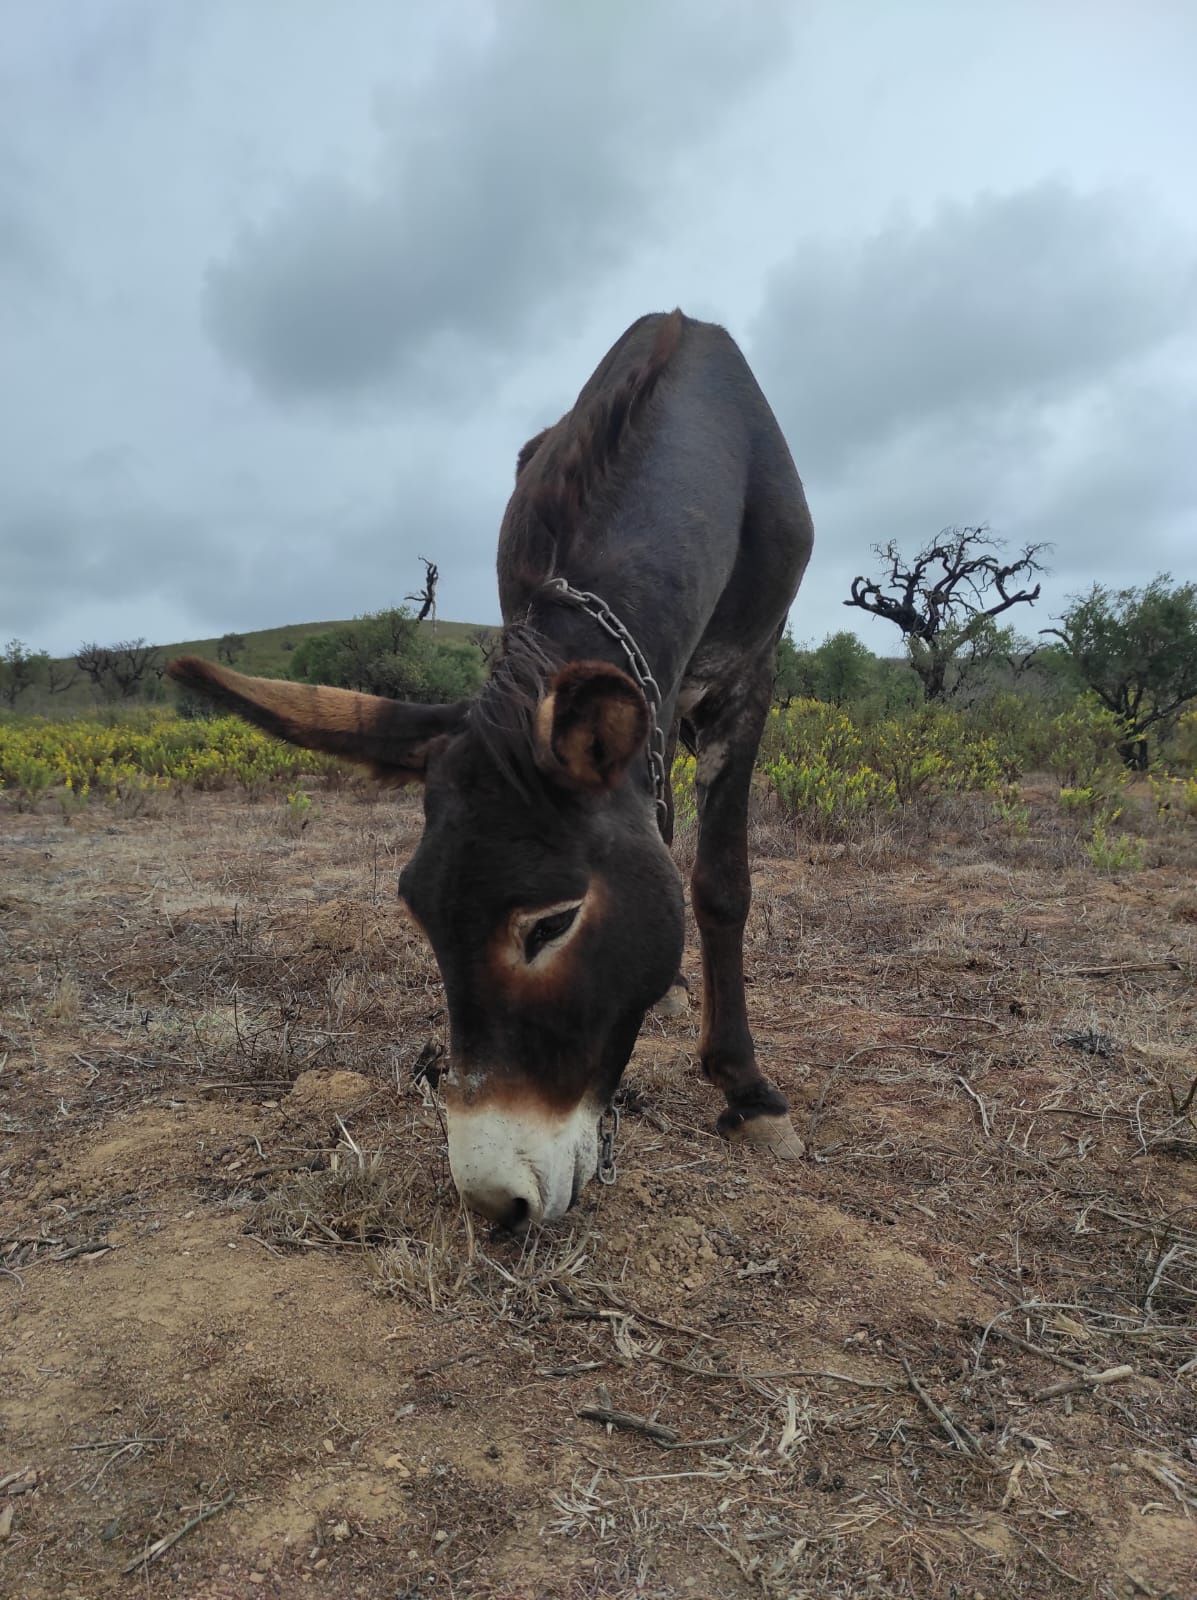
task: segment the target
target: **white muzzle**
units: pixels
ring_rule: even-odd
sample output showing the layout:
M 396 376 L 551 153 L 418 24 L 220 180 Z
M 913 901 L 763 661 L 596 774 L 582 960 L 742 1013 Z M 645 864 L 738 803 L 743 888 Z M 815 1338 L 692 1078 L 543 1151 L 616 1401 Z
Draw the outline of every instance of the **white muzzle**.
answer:
M 474 1106 L 449 1103 L 447 1110 L 448 1149 L 451 1172 L 458 1191 L 469 1206 L 494 1221 L 511 1226 L 560 1218 L 571 1206 L 584 1184 L 595 1174 L 598 1158 L 598 1110 L 585 1099 L 572 1112 L 556 1113 L 533 1103 L 508 1107 L 494 1102 Z

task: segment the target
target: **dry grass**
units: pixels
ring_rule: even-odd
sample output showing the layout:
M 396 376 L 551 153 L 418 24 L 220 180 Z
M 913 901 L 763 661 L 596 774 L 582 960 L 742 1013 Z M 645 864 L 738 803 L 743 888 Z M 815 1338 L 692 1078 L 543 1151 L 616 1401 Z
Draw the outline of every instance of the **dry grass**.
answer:
M 394 899 L 394 875 L 419 827 L 418 810 L 322 791 L 318 823 L 295 834 L 277 805 L 190 798 L 161 818 L 0 816 L 0 1485 L 0 1517 L 12 1512 L 0 1585 L 29 1598 L 126 1593 L 122 1567 L 214 1506 L 135 1580 L 155 1593 L 218 1600 L 253 1592 L 312 1595 L 893 1597 L 1189 1595 L 1197 1540 L 1197 928 L 1190 912 L 1197 828 L 1143 815 L 1146 867 L 1108 876 L 1086 861 L 1076 825 L 1032 789 L 1025 832 L 969 800 L 812 848 L 766 805 L 753 820 L 755 902 L 747 942 L 750 1006 L 763 1064 L 792 1097 L 811 1152 L 797 1168 L 750 1166 L 709 1132 L 716 1108 L 695 1069 L 697 1018 L 647 1022 L 627 1080 L 617 1186 L 589 1192 L 565 1225 L 519 1241 L 492 1237 L 459 1209 L 429 1075 L 444 1038 L 443 996 L 428 952 Z

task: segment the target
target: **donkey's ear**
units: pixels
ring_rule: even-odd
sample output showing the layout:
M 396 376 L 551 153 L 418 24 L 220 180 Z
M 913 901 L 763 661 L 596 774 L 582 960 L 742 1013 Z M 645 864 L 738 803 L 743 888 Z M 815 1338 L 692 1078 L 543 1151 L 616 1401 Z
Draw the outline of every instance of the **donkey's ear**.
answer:
M 165 670 L 173 680 L 289 743 L 363 764 L 384 780 L 401 783 L 423 780 L 431 748 L 438 739 L 462 729 L 469 709 L 469 700 L 450 705 L 414 705 L 353 691 L 247 676 L 194 656 L 173 660 Z
M 520 450 L 517 457 L 516 472 L 516 479 L 520 476 L 536 454 L 546 437 L 552 430 L 548 426 L 525 443 Z
M 582 661 L 565 666 L 551 679 L 536 716 L 536 760 L 543 773 L 566 788 L 597 793 L 614 788 L 646 741 L 649 728 L 649 710 L 643 693 L 624 672 L 601 661 Z

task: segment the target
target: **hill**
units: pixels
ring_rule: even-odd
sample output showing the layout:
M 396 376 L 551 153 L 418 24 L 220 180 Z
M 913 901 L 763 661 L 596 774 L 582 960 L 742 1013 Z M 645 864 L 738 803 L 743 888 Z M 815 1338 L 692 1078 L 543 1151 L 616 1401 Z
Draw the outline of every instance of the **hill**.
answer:
M 238 651 L 233 665 L 243 673 L 264 676 L 287 676 L 290 657 L 300 643 L 311 636 L 348 625 L 348 620 L 333 620 L 294 623 L 242 633 L 244 644 Z M 42 685 L 35 685 L 20 697 L 16 709 L 21 715 L 40 714 L 58 717 L 93 709 L 98 701 L 90 683 L 82 677 L 67 691 L 51 696 Z M 420 623 L 421 632 L 435 630 L 435 639 L 441 643 L 475 644 L 480 633 L 488 637 L 499 630 L 495 626 L 438 619 L 436 623 Z M 163 663 L 185 653 L 216 661 L 222 635 L 165 643 L 156 645 Z M 53 658 L 55 665 L 69 670 L 71 657 Z M 144 704 L 142 697 L 135 696 L 124 704 Z

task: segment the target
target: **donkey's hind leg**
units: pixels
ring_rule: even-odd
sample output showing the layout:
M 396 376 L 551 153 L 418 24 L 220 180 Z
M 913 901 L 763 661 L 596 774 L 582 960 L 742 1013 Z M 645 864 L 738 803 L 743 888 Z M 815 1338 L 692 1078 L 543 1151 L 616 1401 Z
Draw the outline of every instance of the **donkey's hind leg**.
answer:
M 724 1092 L 727 1103 L 716 1124 L 725 1137 L 768 1147 L 786 1158 L 799 1159 L 805 1150 L 790 1121 L 786 1099 L 759 1071 L 747 1018 L 743 968 L 743 937 L 751 896 L 747 843 L 748 804 L 753 768 L 771 697 L 774 664 L 771 651 L 713 707 L 704 702 L 698 742 L 697 781 L 699 824 L 697 856 L 691 881 L 691 899 L 701 938 L 704 984 L 700 1054 L 703 1073 Z

